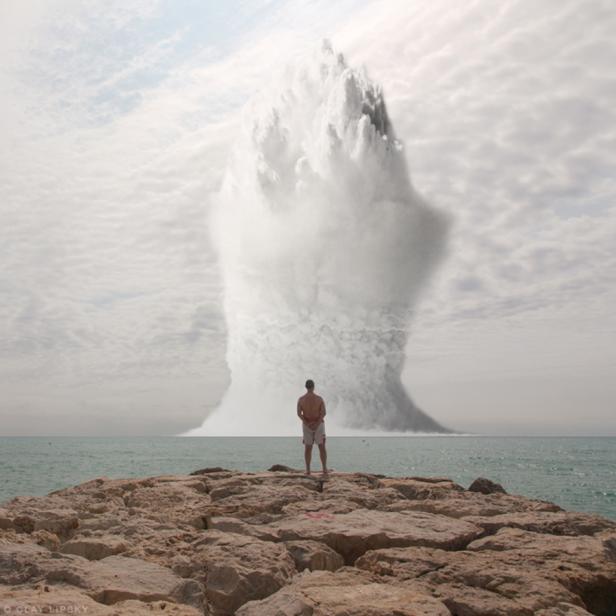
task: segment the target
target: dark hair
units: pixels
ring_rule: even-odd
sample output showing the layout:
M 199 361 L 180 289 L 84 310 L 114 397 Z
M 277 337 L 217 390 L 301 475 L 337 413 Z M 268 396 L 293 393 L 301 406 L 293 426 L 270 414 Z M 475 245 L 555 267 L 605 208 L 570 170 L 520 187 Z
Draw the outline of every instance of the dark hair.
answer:
M 308 379 L 305 384 L 306 389 L 314 389 L 314 381 L 310 379 Z

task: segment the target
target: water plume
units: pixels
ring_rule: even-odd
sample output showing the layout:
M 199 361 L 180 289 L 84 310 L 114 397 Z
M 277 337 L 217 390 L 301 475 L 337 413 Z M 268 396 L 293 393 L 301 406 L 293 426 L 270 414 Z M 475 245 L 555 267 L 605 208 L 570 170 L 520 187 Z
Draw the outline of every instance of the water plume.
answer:
M 233 435 L 300 434 L 294 406 L 306 378 L 314 379 L 328 406 L 328 433 L 354 433 L 388 431 L 444 432 L 448 431 L 415 406 L 401 382 L 411 311 L 444 248 L 446 222 L 412 188 L 402 144 L 395 137 L 381 89 L 362 72 L 349 67 L 326 41 L 319 49 L 290 66 L 284 73 L 279 86 L 264 92 L 245 109 L 242 131 L 232 153 L 222 187 L 215 201 L 212 224 L 224 281 L 224 304 L 228 333 L 227 359 L 232 381 L 218 408 L 196 429 L 185 435 Z

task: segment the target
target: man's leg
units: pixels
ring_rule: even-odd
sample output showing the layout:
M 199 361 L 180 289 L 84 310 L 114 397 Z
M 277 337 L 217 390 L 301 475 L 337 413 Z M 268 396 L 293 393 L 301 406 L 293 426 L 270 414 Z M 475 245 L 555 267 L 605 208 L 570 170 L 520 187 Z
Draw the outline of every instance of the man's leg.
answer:
M 305 445 L 305 455 L 306 473 L 310 475 L 310 468 L 312 452 L 312 445 Z
M 327 454 L 325 445 L 325 441 L 323 441 L 323 443 L 318 445 L 319 449 L 319 452 L 322 465 L 323 473 L 326 474 L 328 473 L 327 464 Z

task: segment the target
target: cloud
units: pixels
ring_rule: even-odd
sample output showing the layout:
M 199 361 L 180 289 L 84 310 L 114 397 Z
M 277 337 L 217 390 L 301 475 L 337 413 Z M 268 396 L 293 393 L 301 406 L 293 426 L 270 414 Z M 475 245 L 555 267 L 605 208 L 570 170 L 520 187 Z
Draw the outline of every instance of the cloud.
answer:
M 306 43 L 328 35 L 353 64 L 365 63 L 371 78 L 383 84 L 392 121 L 406 148 L 413 183 L 424 196 L 454 217 L 448 259 L 414 318 L 407 370 L 414 396 L 442 422 L 456 426 L 471 405 L 477 422 L 486 421 L 497 401 L 495 390 L 472 399 L 467 385 L 436 396 L 435 381 L 475 383 L 516 373 L 516 385 L 502 385 L 508 396 L 527 384 L 526 404 L 538 410 L 546 402 L 529 375 L 577 376 L 580 388 L 588 382 L 589 404 L 608 423 L 615 396 L 595 394 L 597 380 L 616 360 L 606 340 L 613 338 L 616 258 L 616 137 L 614 11 L 600 0 L 457 2 L 286 2 L 243 5 L 215 17 L 202 8 L 184 13 L 168 2 L 58 3 L 1 3 L 0 96 L 0 353 L 4 400 L 0 412 L 3 430 L 22 433 L 37 425 L 84 432 L 106 429 L 139 431 L 140 422 L 124 418 L 155 415 L 152 425 L 176 432 L 197 424 L 222 393 L 227 381 L 220 279 L 208 229 L 208 195 L 218 187 L 241 107 L 277 65 Z M 583 421 L 583 413 L 569 405 L 572 417 Z
M 232 29 L 250 19 L 255 9 L 226 13 L 227 39 L 217 47 L 207 42 L 215 36 L 210 30 L 195 40 L 191 16 L 207 28 L 207 15 L 182 15 L 167 29 L 165 23 L 175 9 L 168 3 L 110 3 L 101 11 L 83 2 L 65 2 L 28 14 L 22 9 L 12 11 L 6 29 L 19 20 L 22 36 L 10 40 L 11 61 L 0 77 L 8 96 L 0 106 L 6 130 L 2 148 L 0 256 L 0 352 L 3 381 L 9 383 L 2 409 L 3 429 L 9 433 L 31 432 L 33 416 L 40 429 L 75 431 L 114 430 L 161 431 L 175 425 L 174 433 L 199 423 L 223 392 L 228 378 L 224 360 L 226 328 L 222 318 L 220 279 L 208 229 L 208 195 L 218 187 L 241 107 L 273 65 L 281 49 L 298 43 L 292 32 L 285 29 L 291 18 L 287 7 L 264 7 L 258 27 Z M 141 423 L 127 418 L 127 408 L 141 417 Z M 83 416 L 89 419 L 72 422 L 66 418 Z M 299 12 L 313 10 L 306 3 Z

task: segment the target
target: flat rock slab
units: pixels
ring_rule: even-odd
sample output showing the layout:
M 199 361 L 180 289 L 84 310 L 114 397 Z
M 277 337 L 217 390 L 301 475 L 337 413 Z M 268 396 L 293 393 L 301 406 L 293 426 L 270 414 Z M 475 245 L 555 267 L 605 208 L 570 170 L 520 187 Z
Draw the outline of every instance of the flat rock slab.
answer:
M 198 607 L 203 605 L 203 587 L 193 580 L 184 580 L 169 569 L 153 563 L 138 559 L 121 556 L 110 556 L 98 561 L 90 561 L 77 555 L 52 552 L 40 546 L 32 544 L 0 544 L 0 584 L 13 585 L 28 583 L 64 584 L 78 587 L 96 601 L 109 605 L 123 600 L 134 599 L 146 602 L 160 600 L 184 603 Z
M 407 499 L 387 504 L 382 508 L 389 511 L 422 511 L 444 515 L 455 518 L 465 518 L 471 516 L 493 516 L 515 512 L 532 511 L 550 511 L 555 512 L 563 510 L 558 506 L 549 502 L 524 498 L 519 496 L 498 493 L 486 495 L 481 493 L 451 491 L 446 497 L 437 498 Z
M 369 551 L 356 562 L 357 567 L 388 578 L 403 580 L 416 588 L 429 590 L 443 601 L 454 613 L 529 616 L 564 602 L 595 614 L 616 614 L 616 550 L 609 535 L 599 537 L 583 536 L 558 536 L 503 527 L 494 535 L 478 539 L 467 546 L 466 550 L 453 552 L 428 548 L 400 548 Z
M 264 600 L 249 602 L 236 612 L 237 616 L 388 616 L 452 616 L 446 606 L 426 593 L 400 585 L 379 583 L 377 578 L 344 570 L 334 573 L 314 572 L 297 576 L 292 583 Z
M 321 570 L 336 571 L 344 565 L 344 561 L 343 557 L 328 546 L 320 542 L 308 540 L 301 540 L 299 541 L 291 541 L 285 542 L 285 546 L 292 556 L 298 571 L 302 571 L 308 569 L 311 571 Z
M 592 535 L 605 531 L 616 531 L 616 522 L 607 519 L 597 515 L 573 512 L 533 511 L 526 511 L 501 514 L 492 516 L 468 516 L 463 519 L 485 529 L 488 534 L 495 534 L 499 529 L 508 527 L 521 529 L 539 533 L 573 536 L 584 535 Z
M 21 614 L 65 614 L 75 616 L 143 616 L 165 615 L 178 616 L 202 616 L 203 612 L 197 608 L 165 601 L 153 601 L 148 603 L 137 600 L 130 600 L 120 601 L 110 606 L 97 602 L 87 595 L 75 588 L 67 587 L 50 586 L 42 584 L 30 587 L 13 587 L 0 585 L 0 614 L 12 615 Z
M 114 536 L 95 536 L 91 537 L 82 537 L 69 540 L 62 544 L 61 549 L 63 553 L 75 554 L 83 557 L 89 560 L 100 560 L 108 556 L 115 555 L 126 551 L 128 548 L 126 541 Z
M 408 499 L 436 499 L 445 498 L 457 492 L 463 492 L 464 488 L 448 479 L 440 478 L 425 479 L 415 478 L 384 478 L 380 480 L 380 487 L 392 488 Z
M 309 512 L 292 519 L 285 519 L 269 525 L 268 529 L 272 531 L 283 541 L 303 540 L 307 539 L 324 543 L 343 556 L 346 564 L 351 564 L 360 556 L 368 550 L 386 547 L 401 546 L 422 546 L 441 547 L 447 549 L 461 549 L 482 534 L 482 529 L 470 523 L 445 517 L 422 512 L 388 512 L 365 509 L 359 509 L 343 514 L 335 514 L 325 511 Z
M 203 583 L 211 612 L 215 615 L 232 615 L 238 607 L 250 600 L 264 598 L 287 584 L 297 572 L 292 555 L 283 544 L 264 541 L 248 536 L 214 530 L 203 533 L 202 538 L 194 542 L 186 556 L 191 570 L 189 574 Z

